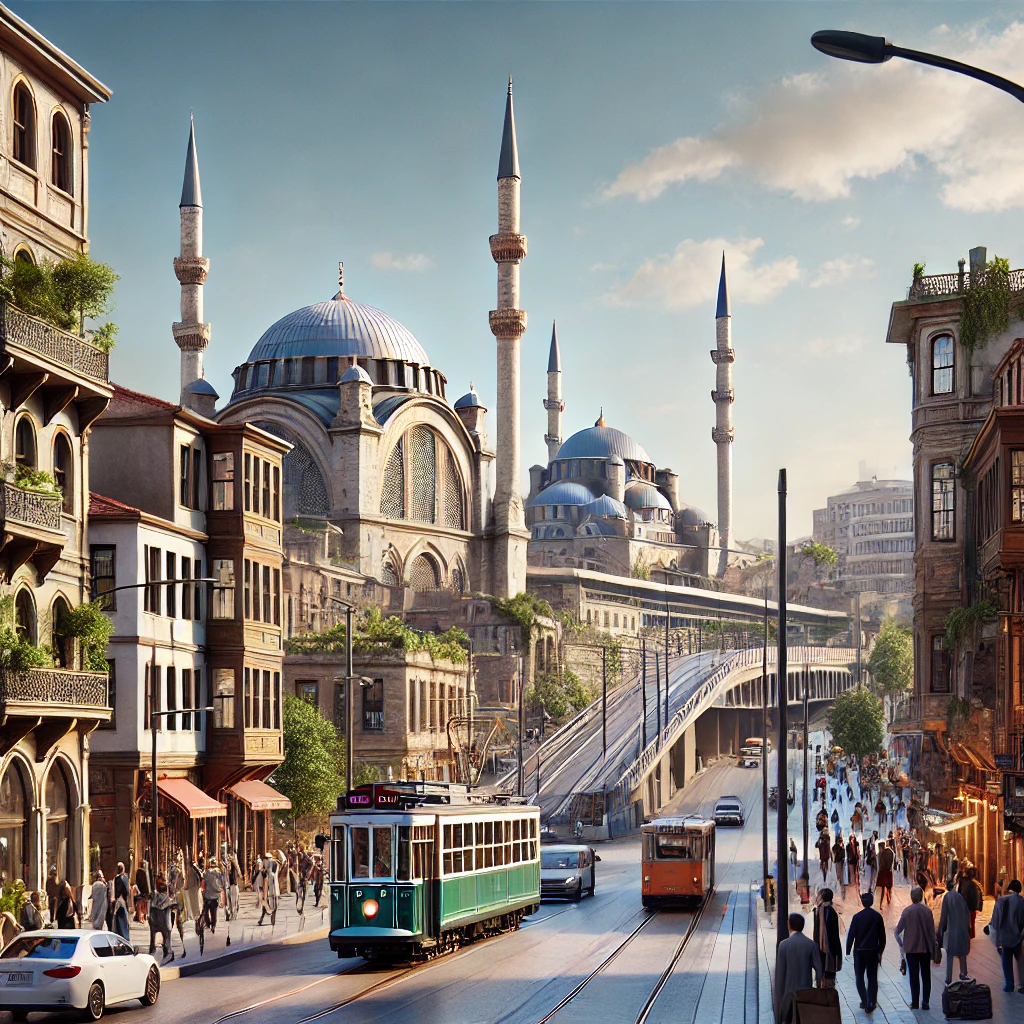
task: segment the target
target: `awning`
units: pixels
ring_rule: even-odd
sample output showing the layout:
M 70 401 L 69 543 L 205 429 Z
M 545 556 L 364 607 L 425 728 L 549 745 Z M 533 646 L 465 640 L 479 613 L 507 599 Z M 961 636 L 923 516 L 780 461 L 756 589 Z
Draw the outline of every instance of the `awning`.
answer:
M 226 816 L 227 807 L 200 789 L 184 778 L 164 778 L 158 780 L 157 784 L 160 795 L 168 799 L 184 811 L 190 818 L 197 819 Z
M 934 833 L 939 834 L 944 834 L 973 825 L 979 820 L 977 814 L 964 817 L 938 825 L 930 825 L 929 830 Z
M 995 772 L 997 770 L 994 764 L 984 753 L 971 745 L 952 741 L 949 745 L 953 757 L 960 764 L 966 767 L 972 767 L 981 771 Z
M 255 780 L 250 780 L 237 783 L 227 791 L 242 801 L 255 811 L 265 811 L 290 810 L 292 805 L 288 798 L 264 782 Z

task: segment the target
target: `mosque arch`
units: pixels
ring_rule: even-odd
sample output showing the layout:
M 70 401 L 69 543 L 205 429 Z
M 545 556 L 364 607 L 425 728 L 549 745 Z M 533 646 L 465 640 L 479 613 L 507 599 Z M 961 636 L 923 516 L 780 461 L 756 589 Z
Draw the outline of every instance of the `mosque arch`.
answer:
M 402 579 L 401 567 L 398 561 L 396 554 L 393 549 L 385 552 L 382 560 L 380 574 L 380 580 L 383 585 L 390 586 L 400 586 Z
M 433 557 L 425 553 L 421 553 L 410 562 L 408 570 L 408 585 L 414 591 L 435 591 L 441 589 L 441 575 L 439 565 Z
M 464 480 L 455 456 L 446 440 L 432 427 L 422 423 L 413 423 L 394 443 L 385 462 L 381 483 L 379 508 L 382 517 L 392 520 L 406 520 L 464 530 L 466 524 Z
M 283 457 L 282 466 L 284 505 L 284 515 L 286 519 L 301 516 L 324 518 L 330 515 L 331 503 L 325 478 L 315 458 L 307 446 L 292 429 L 276 422 L 256 421 L 256 426 L 291 443 L 294 448 Z

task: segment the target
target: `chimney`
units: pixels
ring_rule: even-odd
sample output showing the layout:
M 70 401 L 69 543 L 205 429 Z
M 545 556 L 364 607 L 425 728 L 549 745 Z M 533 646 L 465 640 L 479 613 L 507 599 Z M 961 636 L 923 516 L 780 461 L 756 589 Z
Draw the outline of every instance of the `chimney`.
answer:
M 975 274 L 984 274 L 987 261 L 987 247 L 976 247 L 969 250 L 970 272 L 973 280 Z

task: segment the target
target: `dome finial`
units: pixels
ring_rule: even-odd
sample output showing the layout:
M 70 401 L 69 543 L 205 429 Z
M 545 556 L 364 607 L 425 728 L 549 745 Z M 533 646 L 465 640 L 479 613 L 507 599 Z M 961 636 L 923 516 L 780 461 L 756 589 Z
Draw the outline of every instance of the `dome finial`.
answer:
M 605 427 L 606 423 L 603 414 L 603 406 L 601 406 L 598 420 L 595 423 L 595 427 Z
M 344 265 L 343 261 L 339 261 L 338 266 L 338 297 L 343 298 L 344 294 L 343 288 L 344 282 Z

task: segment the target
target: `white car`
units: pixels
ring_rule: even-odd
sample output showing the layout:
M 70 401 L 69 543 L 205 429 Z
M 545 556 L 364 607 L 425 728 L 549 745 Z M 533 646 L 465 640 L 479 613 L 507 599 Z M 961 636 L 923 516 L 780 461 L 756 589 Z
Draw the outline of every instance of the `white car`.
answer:
M 86 1019 L 96 1021 L 103 1015 L 106 1005 L 137 998 L 146 1006 L 156 1004 L 160 990 L 160 970 L 154 958 L 141 952 L 112 932 L 75 929 L 47 929 L 20 933 L 0 954 L 0 1009 L 11 1011 L 15 1021 L 24 1021 L 31 1011 L 83 1010 Z

